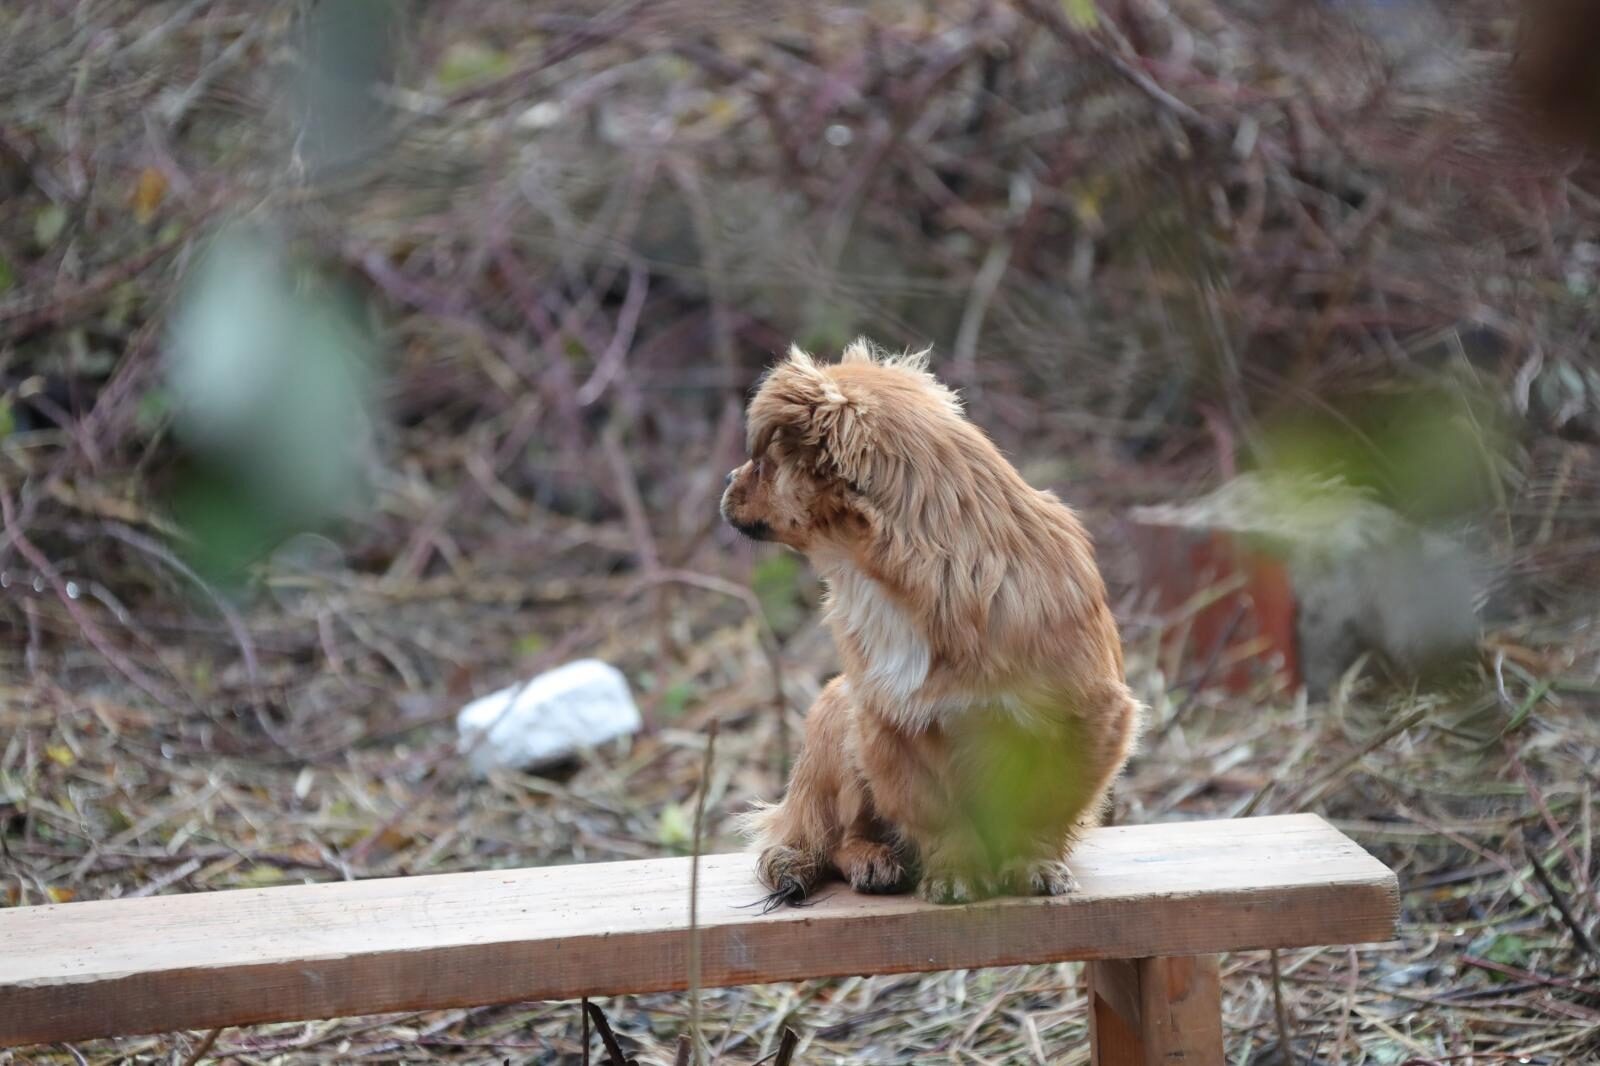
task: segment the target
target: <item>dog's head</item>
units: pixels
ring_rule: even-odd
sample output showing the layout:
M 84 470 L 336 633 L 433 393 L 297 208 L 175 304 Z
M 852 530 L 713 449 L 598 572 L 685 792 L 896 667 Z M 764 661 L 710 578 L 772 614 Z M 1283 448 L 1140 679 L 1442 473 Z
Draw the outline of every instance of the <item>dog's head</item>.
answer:
M 931 491 L 939 475 L 939 444 L 972 431 L 954 394 L 928 374 L 922 355 L 888 355 L 859 340 L 846 348 L 839 363 L 823 364 L 796 347 L 766 376 L 750 405 L 747 432 L 749 459 L 730 473 L 721 508 L 724 519 L 750 538 L 775 541 L 805 553 L 827 544 L 848 548 L 888 519 L 891 501 L 911 502 Z

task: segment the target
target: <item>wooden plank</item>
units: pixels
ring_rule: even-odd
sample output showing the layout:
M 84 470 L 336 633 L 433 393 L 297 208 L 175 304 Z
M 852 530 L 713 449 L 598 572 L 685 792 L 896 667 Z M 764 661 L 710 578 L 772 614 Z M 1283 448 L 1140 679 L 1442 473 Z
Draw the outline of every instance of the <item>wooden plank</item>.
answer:
M 0 1045 L 272 1021 L 683 989 L 687 972 L 687 858 L 443 875 L 0 909 Z M 905 896 L 860 896 L 836 886 L 811 906 L 760 914 L 750 855 L 703 858 L 699 909 L 703 983 L 718 986 L 837 976 L 1390 940 L 1399 910 L 1396 880 L 1388 869 L 1315 815 L 1296 815 L 1231 821 L 1106 828 L 1089 835 L 1073 863 L 1083 891 L 1057 899 L 1003 899 L 968 907 L 936 907 Z

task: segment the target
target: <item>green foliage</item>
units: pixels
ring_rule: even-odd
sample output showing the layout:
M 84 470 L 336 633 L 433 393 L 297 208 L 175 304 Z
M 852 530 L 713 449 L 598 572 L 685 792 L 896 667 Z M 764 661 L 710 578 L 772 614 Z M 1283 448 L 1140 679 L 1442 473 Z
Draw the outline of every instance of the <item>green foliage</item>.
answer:
M 1032 828 L 1052 819 L 1052 812 L 1084 790 L 1083 745 L 1053 736 L 1043 737 L 1035 730 L 1022 727 L 1008 712 L 998 708 L 974 719 L 978 723 L 961 741 L 970 754 L 967 770 L 980 778 L 983 786 L 963 790 L 969 797 L 966 815 L 992 856 L 1012 856 L 1027 849 Z
M 390 112 L 375 88 L 393 82 L 400 54 L 406 4 L 385 0 L 341 0 L 315 5 L 302 25 L 304 56 L 292 88 L 298 104 L 300 127 L 296 150 L 301 161 L 312 168 L 345 166 L 362 162 L 382 141 Z
M 435 79 L 441 89 L 453 91 L 478 82 L 487 81 L 507 73 L 512 65 L 506 53 L 478 41 L 456 41 L 446 50 L 435 73 Z
M 657 834 L 658 841 L 663 847 L 680 852 L 686 852 L 690 849 L 693 839 L 693 820 L 689 811 L 683 804 L 669 803 L 662 808 L 658 819 Z
M 671 685 L 661 694 L 660 715 L 669 720 L 676 720 L 681 718 L 694 697 L 695 689 L 689 682 L 681 681 Z
M 1412 1050 L 1406 1046 L 1391 1040 L 1381 1038 L 1363 1043 L 1362 1050 L 1372 1062 L 1380 1066 L 1395 1066 L 1412 1058 Z
M 1070 23 L 1075 27 L 1081 30 L 1090 30 L 1095 28 L 1099 21 L 1099 14 L 1094 0 L 1062 0 L 1062 6 Z
M 833 353 L 839 351 L 859 334 L 860 326 L 857 315 L 850 308 L 830 303 L 823 303 L 813 309 L 797 332 L 796 343 L 806 350 L 819 353 Z
M 170 396 L 166 389 L 159 387 L 147 389 L 140 397 L 136 408 L 134 420 L 136 428 L 144 436 L 152 436 L 163 426 L 170 414 L 171 408 Z
M 1479 399 L 1464 389 L 1420 389 L 1357 397 L 1342 405 L 1309 412 L 1302 409 L 1268 424 L 1265 435 L 1267 466 L 1271 472 L 1310 477 L 1340 476 L 1352 485 L 1372 490 L 1381 500 L 1410 517 L 1424 519 L 1458 515 L 1490 501 L 1500 473 L 1497 460 L 1505 445 L 1496 419 Z
M 178 432 L 195 462 L 177 489 L 174 507 L 192 538 L 191 549 L 202 566 L 220 576 L 252 560 L 286 535 L 352 511 L 365 491 L 365 466 L 372 440 L 371 388 L 377 353 L 356 303 L 343 299 L 334 285 L 297 260 L 266 231 L 241 228 L 223 233 L 196 265 L 175 318 L 167 356 L 165 393 L 158 402 L 171 404 Z
M 56 204 L 50 204 L 38 210 L 34 215 L 33 236 L 36 243 L 40 248 L 48 248 L 57 240 L 65 228 L 67 217 L 65 209 Z
M 253 866 L 238 878 L 238 884 L 242 887 L 265 887 L 281 884 L 285 879 L 284 871 L 279 867 L 272 865 L 263 864 Z
M 780 552 L 768 556 L 756 565 L 752 574 L 751 584 L 769 626 L 780 636 L 787 636 L 797 630 L 805 618 L 805 605 L 801 593 L 802 568 L 797 556 L 788 552 Z
M 191 565 L 211 582 L 236 587 L 244 578 L 243 568 L 266 553 L 276 542 L 293 531 L 279 511 L 242 481 L 224 471 L 198 463 L 182 472 L 169 501 L 175 518 L 189 536 L 184 551 Z
M 1517 968 L 1525 968 L 1529 965 L 1532 947 L 1525 938 L 1514 934 L 1487 934 L 1474 942 L 1475 953 L 1488 960 Z M 1505 980 L 1498 975 L 1491 974 L 1492 980 Z

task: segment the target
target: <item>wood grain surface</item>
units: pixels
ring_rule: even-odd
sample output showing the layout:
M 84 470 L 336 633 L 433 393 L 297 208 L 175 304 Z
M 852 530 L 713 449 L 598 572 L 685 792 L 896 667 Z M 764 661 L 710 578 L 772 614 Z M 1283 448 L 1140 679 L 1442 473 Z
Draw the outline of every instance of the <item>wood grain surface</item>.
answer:
M 0 909 L 0 1046 L 271 1021 L 682 989 L 687 976 L 689 859 L 671 859 L 491 871 Z M 1090 834 L 1072 860 L 1082 891 L 1057 899 L 1002 899 L 972 906 L 938 907 L 908 897 L 858 896 L 841 885 L 826 887 L 814 905 L 761 914 L 751 855 L 735 854 L 702 858 L 698 932 L 705 986 L 1084 959 L 1132 958 L 1388 940 L 1399 913 L 1396 879 L 1388 869 L 1319 817 L 1293 816 L 1107 828 Z

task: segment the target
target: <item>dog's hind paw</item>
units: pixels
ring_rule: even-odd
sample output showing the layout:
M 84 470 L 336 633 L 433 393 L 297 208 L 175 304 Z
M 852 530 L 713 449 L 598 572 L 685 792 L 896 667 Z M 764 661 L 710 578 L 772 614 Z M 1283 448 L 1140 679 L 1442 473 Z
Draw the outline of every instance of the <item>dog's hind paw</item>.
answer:
M 925 901 L 938 904 L 965 904 L 988 898 L 994 894 L 992 887 L 982 878 L 972 874 L 947 872 L 925 874 L 918 885 L 917 895 Z

